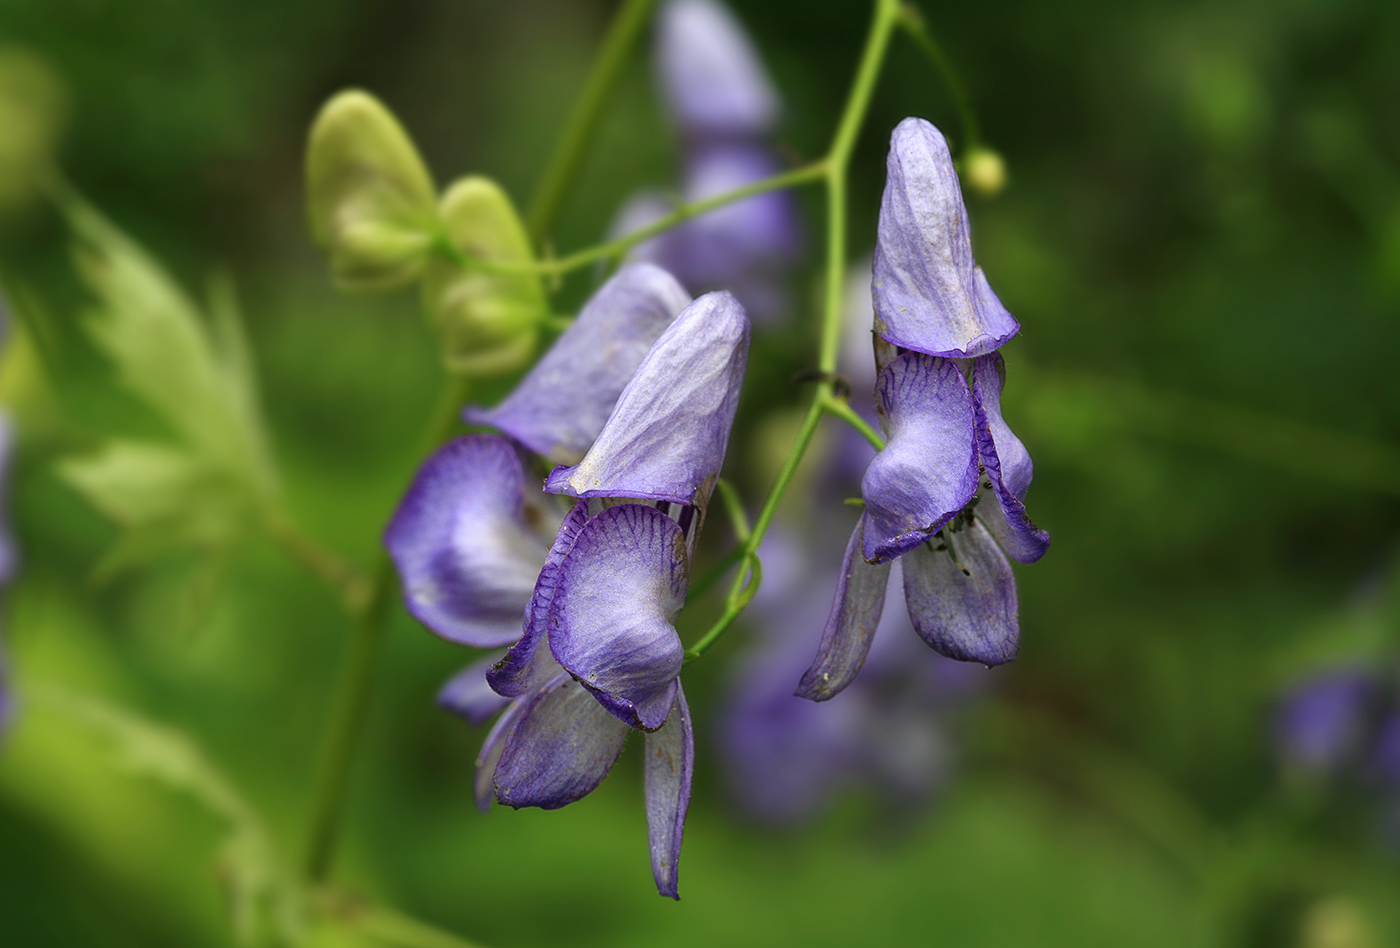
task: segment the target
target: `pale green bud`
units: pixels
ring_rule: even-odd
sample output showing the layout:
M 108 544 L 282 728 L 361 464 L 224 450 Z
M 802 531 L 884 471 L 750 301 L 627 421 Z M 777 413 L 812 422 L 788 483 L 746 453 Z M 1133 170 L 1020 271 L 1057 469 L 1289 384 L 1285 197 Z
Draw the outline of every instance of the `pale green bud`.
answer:
M 1007 176 L 1005 162 L 998 152 L 979 146 L 969 150 L 963 160 L 963 179 L 973 191 L 984 197 L 994 197 L 1005 187 Z
M 435 186 L 412 141 L 394 117 L 376 98 L 354 89 L 334 96 L 322 109 L 312 126 L 307 153 L 308 208 L 313 239 L 328 253 L 334 278 L 342 288 L 369 291 L 391 290 L 411 283 L 421 275 L 441 227 L 436 214 Z
M 471 268 L 471 259 L 501 264 L 530 264 L 534 260 L 527 233 L 507 194 L 493 181 L 475 175 L 456 182 L 442 197 L 440 215 L 449 239 L 466 259 L 466 266 L 439 256 L 430 262 L 424 281 L 424 305 L 441 332 L 445 362 L 450 370 L 465 375 L 483 376 L 508 373 L 525 365 L 533 353 L 540 325 L 548 312 L 547 298 L 539 276 L 534 273 L 493 273 Z

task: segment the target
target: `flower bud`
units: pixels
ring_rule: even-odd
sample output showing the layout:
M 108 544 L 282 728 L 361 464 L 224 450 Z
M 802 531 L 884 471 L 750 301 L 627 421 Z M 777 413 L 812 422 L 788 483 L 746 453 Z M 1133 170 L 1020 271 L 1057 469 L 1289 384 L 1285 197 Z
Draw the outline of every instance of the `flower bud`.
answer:
M 495 273 L 472 267 L 471 260 L 508 264 L 528 264 L 534 262 L 527 234 L 508 196 L 495 182 L 475 175 L 456 182 L 443 196 L 439 212 L 448 238 L 469 261 L 464 264 L 438 256 L 429 263 L 424 280 L 424 306 L 441 333 L 445 363 L 452 372 L 478 376 L 503 374 L 524 366 L 533 353 L 540 323 L 549 311 L 541 280 L 535 273 Z
M 437 219 L 434 184 L 414 145 L 392 114 L 376 99 L 366 93 L 355 90 L 340 93 L 324 106 L 312 126 L 307 155 L 308 207 L 313 238 L 328 253 L 335 282 L 345 290 L 386 291 L 407 285 L 420 277 L 440 226 Z
M 972 190 L 982 197 L 994 197 L 1004 189 L 1006 182 L 1006 168 L 1004 160 L 998 152 L 979 146 L 969 150 L 963 160 L 963 179 Z

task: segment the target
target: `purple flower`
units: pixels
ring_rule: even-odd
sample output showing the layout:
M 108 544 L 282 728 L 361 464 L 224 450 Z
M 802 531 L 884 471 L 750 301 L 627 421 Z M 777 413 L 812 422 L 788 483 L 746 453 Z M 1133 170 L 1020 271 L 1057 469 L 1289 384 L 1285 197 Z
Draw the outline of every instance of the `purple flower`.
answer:
M 1359 750 L 1367 724 L 1368 706 L 1373 699 L 1376 684 L 1371 674 L 1359 666 L 1333 670 L 1309 679 L 1292 689 L 1279 703 L 1274 723 L 1276 745 L 1283 759 L 1293 768 L 1307 772 L 1333 772 Z
M 672 114 L 688 138 L 738 138 L 759 136 L 770 130 L 778 114 L 778 98 L 746 33 L 727 8 L 713 0 L 667 0 L 658 12 L 656 44 L 658 77 Z
M 656 266 L 639 264 L 623 268 L 592 297 L 566 332 L 501 404 L 491 409 L 467 408 L 468 420 L 496 426 L 504 435 L 479 434 L 460 438 L 443 447 L 423 465 L 387 529 L 384 541 L 401 575 L 407 609 L 436 634 L 461 645 L 491 648 L 510 644 L 520 638 L 522 616 L 563 510 L 526 483 L 530 454 L 554 463 L 579 460 L 602 428 L 623 389 L 653 343 L 690 299 L 674 278 Z
M 894 130 L 888 160 L 887 185 L 882 199 L 873 272 L 873 294 L 876 332 L 893 345 L 935 356 L 966 358 L 993 352 L 1018 332 L 1019 324 L 999 301 L 972 256 L 967 214 L 947 143 L 938 129 L 923 119 L 907 118 Z
M 561 807 L 590 793 L 610 770 L 630 729 L 646 731 L 646 796 L 653 870 L 659 892 L 677 898 L 677 863 L 693 768 L 693 740 L 689 712 L 679 680 L 684 651 L 673 622 L 687 595 L 691 552 L 724 457 L 747 356 L 748 322 L 741 305 L 729 294 L 713 292 L 689 305 L 648 352 L 591 449 L 578 464 L 554 470 L 546 489 L 578 498 L 546 557 L 525 614 L 524 636 L 487 675 L 493 690 L 512 700 L 487 738 L 477 763 L 477 800 L 484 806 L 492 796 L 509 806 Z M 464 708 L 479 708 L 479 695 L 469 694 Z
M 754 603 L 761 642 L 748 656 L 728 693 L 720 734 L 731 794 L 746 813 L 763 822 L 789 826 L 813 818 L 831 799 L 845 790 L 866 787 L 880 792 L 891 804 L 908 805 L 926 799 L 947 777 L 951 753 L 942 718 L 967 700 L 982 680 L 968 664 L 917 654 L 922 651 L 903 612 L 886 612 L 864 669 L 840 702 L 817 704 L 792 695 L 792 681 L 801 674 L 810 653 L 809 629 L 822 621 L 826 606 L 809 595 L 806 577 L 778 597 Z M 781 557 L 765 542 L 765 577 L 781 566 Z M 900 563 L 893 563 L 891 582 L 899 583 Z

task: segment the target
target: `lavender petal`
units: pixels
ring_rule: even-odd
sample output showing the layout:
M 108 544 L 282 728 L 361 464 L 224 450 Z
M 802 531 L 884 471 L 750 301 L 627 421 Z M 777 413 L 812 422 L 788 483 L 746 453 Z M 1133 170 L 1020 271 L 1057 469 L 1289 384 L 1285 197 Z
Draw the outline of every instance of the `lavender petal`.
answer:
M 951 538 L 951 553 L 934 549 L 925 544 L 903 557 L 904 585 L 909 614 L 916 631 L 930 647 L 947 657 L 992 666 L 1014 660 L 1019 646 L 1018 606 L 1014 579 L 1009 562 L 987 530 L 976 520 L 950 537 L 945 531 L 944 542 Z
M 752 45 L 740 24 L 724 6 L 712 0 L 667 0 L 657 17 L 657 64 L 659 79 L 671 112 L 684 132 L 695 138 L 759 136 L 771 128 L 778 113 L 778 98 Z
M 686 815 L 689 805 L 694 765 L 694 744 L 690 713 L 683 691 L 678 685 L 675 698 L 676 708 L 659 729 L 646 735 L 645 790 L 651 859 L 655 881 L 660 894 L 678 900 L 678 864 Z
M 1029 453 L 1003 420 L 1000 404 L 1005 372 L 1003 359 L 998 352 L 973 360 L 972 376 L 978 448 L 981 461 L 999 503 L 998 507 L 984 511 L 979 507 L 979 516 L 1007 554 L 1017 562 L 1030 563 L 1040 559 L 1049 547 L 1049 534 L 1032 523 L 1026 510 L 1024 499 L 1032 478 L 1033 466 Z
M 816 658 L 799 683 L 795 695 L 815 701 L 825 701 L 837 695 L 854 681 L 864 664 L 883 610 L 890 570 L 889 563 L 871 564 L 860 554 L 870 516 L 863 515 L 847 544 L 832 608 L 823 631 Z

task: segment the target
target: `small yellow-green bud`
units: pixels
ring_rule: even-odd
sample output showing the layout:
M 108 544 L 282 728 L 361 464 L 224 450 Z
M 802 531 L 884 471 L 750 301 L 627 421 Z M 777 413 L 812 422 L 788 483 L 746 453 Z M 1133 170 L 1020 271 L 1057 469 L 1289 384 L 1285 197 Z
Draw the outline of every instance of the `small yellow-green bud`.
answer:
M 472 266 L 472 260 L 496 264 L 530 264 L 534 260 L 527 233 L 507 194 L 493 181 L 475 175 L 458 181 L 442 196 L 439 213 L 448 237 L 465 259 L 465 264 L 449 260 L 440 254 L 429 263 L 424 282 L 424 305 L 440 330 L 445 363 L 452 372 L 476 376 L 504 374 L 522 367 L 532 356 L 540 326 L 548 311 L 547 299 L 539 275 L 530 272 L 498 273 Z
M 441 227 L 437 217 L 435 187 L 414 145 L 396 119 L 376 98 L 354 89 L 336 95 L 322 109 L 312 126 L 307 153 L 308 210 L 313 238 L 328 254 L 336 283 L 346 289 L 374 291 L 391 290 L 413 282 L 422 272 Z
M 963 179 L 972 190 L 984 197 L 994 197 L 1005 187 L 1007 175 L 1005 163 L 999 153 L 987 148 L 979 146 L 969 150 L 963 160 Z

